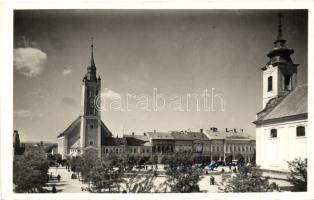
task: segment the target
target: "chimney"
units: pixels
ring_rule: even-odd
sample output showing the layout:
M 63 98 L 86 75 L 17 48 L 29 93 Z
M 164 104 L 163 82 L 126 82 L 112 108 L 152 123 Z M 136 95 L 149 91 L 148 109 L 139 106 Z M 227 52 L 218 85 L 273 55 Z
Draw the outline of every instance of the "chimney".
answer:
M 225 131 L 228 132 L 228 128 L 225 128 Z
M 234 129 L 234 133 L 237 133 L 237 129 L 235 127 Z
M 200 132 L 203 133 L 203 129 L 200 129 Z
M 146 133 L 144 131 L 144 136 L 146 136 Z
M 132 135 L 134 135 L 134 132 L 132 132 Z
M 242 129 L 240 129 L 243 134 L 243 132 L 245 130 Z
M 215 127 L 211 127 L 210 130 L 214 132 L 216 132 L 218 129 Z

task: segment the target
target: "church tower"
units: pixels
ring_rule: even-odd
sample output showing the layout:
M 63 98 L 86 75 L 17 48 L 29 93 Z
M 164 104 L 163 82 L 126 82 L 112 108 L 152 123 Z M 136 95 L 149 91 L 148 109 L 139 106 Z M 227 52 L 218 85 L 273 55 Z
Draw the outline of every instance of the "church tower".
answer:
M 97 79 L 96 72 L 96 68 L 93 55 L 93 42 L 92 40 L 91 49 L 91 58 L 89 66 L 87 68 L 87 72 L 83 78 L 82 83 L 82 112 L 81 123 L 80 142 L 82 153 L 86 151 L 93 150 L 99 158 L 101 155 L 101 116 L 100 111 L 96 105 L 96 101 L 99 94 L 100 96 L 101 86 L 101 80 L 99 76 Z
M 282 24 L 281 22 L 282 16 L 280 13 L 278 16 L 279 21 L 278 28 L 278 33 L 276 41 L 274 42 L 274 46 L 272 50 L 266 56 L 270 58 L 266 65 L 262 67 L 263 73 L 263 109 L 271 99 L 280 97 L 288 93 L 296 87 L 297 83 L 297 68 L 298 64 L 294 64 L 290 56 L 294 53 L 294 50 L 286 46 L 286 41 L 283 37 L 282 30 Z

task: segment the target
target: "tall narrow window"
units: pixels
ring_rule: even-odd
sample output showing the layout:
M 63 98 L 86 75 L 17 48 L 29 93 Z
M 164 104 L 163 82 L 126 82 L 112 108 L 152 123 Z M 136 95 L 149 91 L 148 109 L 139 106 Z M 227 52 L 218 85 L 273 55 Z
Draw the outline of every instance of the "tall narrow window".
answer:
M 271 129 L 270 133 L 270 137 L 273 138 L 277 138 L 277 129 Z
M 291 90 L 291 76 L 289 75 L 284 75 L 284 90 Z
M 303 126 L 299 126 L 296 128 L 297 134 L 296 133 L 297 137 L 304 136 L 305 136 L 305 127 Z
M 268 91 L 272 91 L 273 90 L 272 81 L 273 83 L 273 79 L 271 75 L 269 78 L 268 76 Z

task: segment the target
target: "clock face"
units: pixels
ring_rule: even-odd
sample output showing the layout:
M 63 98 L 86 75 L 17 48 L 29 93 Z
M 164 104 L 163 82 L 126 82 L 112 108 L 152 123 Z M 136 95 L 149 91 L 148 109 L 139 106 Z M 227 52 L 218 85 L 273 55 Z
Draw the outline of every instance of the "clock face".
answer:
M 267 69 L 265 73 L 267 74 L 271 74 L 275 69 L 272 65 L 269 65 L 266 67 Z

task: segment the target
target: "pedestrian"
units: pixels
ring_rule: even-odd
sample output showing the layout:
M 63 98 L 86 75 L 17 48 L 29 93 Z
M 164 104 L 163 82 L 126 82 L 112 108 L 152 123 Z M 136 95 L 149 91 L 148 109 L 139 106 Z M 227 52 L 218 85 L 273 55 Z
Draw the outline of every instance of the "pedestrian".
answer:
M 210 178 L 210 185 L 214 185 L 215 179 L 212 175 Z
M 231 171 L 231 164 L 230 162 L 229 167 L 230 173 Z
M 223 174 L 225 171 L 223 167 L 221 171 Z
M 57 175 L 58 182 L 59 182 L 61 178 L 60 174 Z
M 54 184 L 52 187 L 52 193 L 56 193 L 56 188 Z
M 52 171 L 50 174 L 50 179 L 52 179 Z

